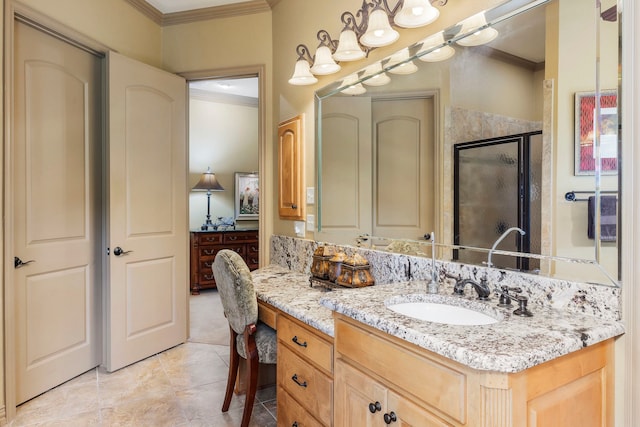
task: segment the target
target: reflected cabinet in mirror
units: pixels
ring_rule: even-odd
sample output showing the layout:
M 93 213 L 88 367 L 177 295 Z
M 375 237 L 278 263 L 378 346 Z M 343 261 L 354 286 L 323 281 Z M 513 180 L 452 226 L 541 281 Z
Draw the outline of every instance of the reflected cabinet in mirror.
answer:
M 619 92 L 619 17 L 615 1 L 577 0 L 521 1 L 512 0 L 484 13 L 483 23 L 468 28 L 463 21 L 434 35 L 426 31 L 424 40 L 381 62 L 377 75 L 365 69 L 317 92 L 317 131 L 318 195 L 316 240 L 347 244 L 366 244 L 381 249 L 428 255 L 431 251 L 424 235 L 434 230 L 440 258 L 480 265 L 486 263 L 488 250 L 509 227 L 520 227 L 526 234 L 513 233 L 500 242 L 493 260 L 494 266 L 595 283 L 617 284 L 619 251 L 619 136 L 617 96 Z

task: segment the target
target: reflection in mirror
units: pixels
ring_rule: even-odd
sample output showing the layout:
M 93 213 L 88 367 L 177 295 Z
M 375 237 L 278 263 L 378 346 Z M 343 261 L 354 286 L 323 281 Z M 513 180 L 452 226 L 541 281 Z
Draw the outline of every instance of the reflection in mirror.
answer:
M 365 241 L 392 250 L 412 244 L 422 252 L 425 232 L 433 229 L 439 237 L 441 259 L 458 259 L 466 263 L 482 264 L 492 243 L 509 227 L 520 226 L 528 231 L 527 240 L 502 241 L 499 250 L 532 254 L 511 260 L 498 257 L 505 267 L 587 282 L 608 283 L 618 277 L 618 239 L 599 240 L 596 245 L 588 230 L 591 219 L 605 207 L 589 209 L 590 203 L 566 201 L 564 193 L 584 190 L 586 200 L 602 191 L 618 192 L 617 175 L 579 174 L 574 170 L 576 124 L 586 119 L 576 112 L 576 93 L 618 88 L 618 22 L 614 1 L 602 2 L 603 11 L 611 6 L 615 12 L 595 25 L 592 1 L 577 0 L 511 1 L 483 14 L 488 24 L 475 23 L 465 39 L 461 31 L 463 23 L 433 35 L 425 34 L 424 41 L 408 48 L 411 57 L 401 56 L 373 65 L 359 74 L 360 82 L 353 75 L 318 92 L 318 191 L 316 239 L 349 245 L 364 241 L 361 236 L 376 236 Z M 510 181 L 495 172 L 479 173 L 472 169 L 462 182 L 455 182 L 455 157 L 466 148 L 482 141 L 513 139 L 525 135 L 535 135 L 535 152 L 519 144 L 517 155 L 497 154 L 497 159 L 515 161 L 516 171 Z M 458 197 L 466 191 L 482 198 L 486 207 L 475 206 L 462 210 Z M 472 221 L 464 223 L 483 236 L 482 240 L 465 240 L 460 234 L 460 225 L 465 216 Z M 502 189 L 513 188 L 512 202 L 502 201 Z M 467 162 L 479 162 L 483 155 L 468 150 Z M 537 157 L 537 169 L 524 169 L 517 162 L 530 162 Z M 402 67 L 417 68 L 414 73 L 392 73 Z M 599 136 L 577 143 L 599 145 Z M 473 246 L 478 249 L 452 250 L 456 244 Z M 595 112 L 589 111 L 590 123 L 600 123 Z M 615 211 L 605 221 L 617 224 L 618 216 Z M 599 81 L 596 81 L 596 63 L 600 63 Z M 476 32 L 492 29 L 481 37 Z M 489 220 L 490 209 L 498 214 Z M 524 12 L 523 2 L 532 7 Z M 380 73 L 370 73 L 374 66 Z

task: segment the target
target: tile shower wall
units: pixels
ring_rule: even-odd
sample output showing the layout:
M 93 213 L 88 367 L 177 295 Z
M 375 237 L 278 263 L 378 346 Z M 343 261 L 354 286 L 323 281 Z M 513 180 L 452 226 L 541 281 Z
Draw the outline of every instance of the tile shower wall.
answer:
M 540 276 L 436 260 L 436 266 L 439 270 L 443 292 L 452 292 L 452 281 L 445 278 L 445 273 L 463 278 L 480 279 L 486 277 L 490 282 L 498 285 L 505 283 L 512 287 L 520 287 L 529 299 L 529 307 L 534 311 L 536 306 L 546 306 L 569 312 L 583 313 L 609 320 L 621 320 L 621 289 L 611 287 L 560 280 Z M 428 280 L 432 269 L 432 263 L 430 258 L 399 253 L 348 246 L 336 245 L 337 249 L 351 255 L 357 252 L 368 260 L 377 285 L 416 280 Z M 322 243 L 293 237 L 273 235 L 270 241 L 271 262 L 297 272 L 310 274 L 313 252 Z M 410 252 L 411 248 L 406 248 L 406 252 Z

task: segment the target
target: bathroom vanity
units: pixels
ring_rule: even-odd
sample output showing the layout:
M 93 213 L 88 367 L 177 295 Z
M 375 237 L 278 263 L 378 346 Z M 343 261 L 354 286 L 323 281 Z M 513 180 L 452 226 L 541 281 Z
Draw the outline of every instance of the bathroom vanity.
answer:
M 528 426 L 559 425 L 604 426 L 613 425 L 613 340 L 624 331 L 620 323 L 577 313 L 569 313 L 537 306 L 531 319 L 514 316 L 512 309 L 495 308 L 497 297 L 487 303 L 502 319 L 492 325 L 468 326 L 440 324 L 416 320 L 389 310 L 384 303 L 408 295 L 414 298 L 425 298 L 425 282 L 408 282 L 331 292 L 309 287 L 308 274 L 296 273 L 274 264 L 253 272 L 260 308 L 260 316 L 278 330 L 278 425 L 369 426 L 402 423 L 424 426 Z M 459 300 L 461 305 L 476 305 L 474 293 L 469 290 Z M 441 285 L 441 298 L 450 298 L 451 289 Z

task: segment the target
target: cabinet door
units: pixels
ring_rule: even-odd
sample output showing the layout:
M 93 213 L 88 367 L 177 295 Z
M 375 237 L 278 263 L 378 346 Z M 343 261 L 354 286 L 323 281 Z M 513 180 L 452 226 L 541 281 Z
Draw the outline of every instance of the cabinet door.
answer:
M 279 213 L 280 217 L 286 219 L 296 219 L 300 220 L 304 218 L 303 187 L 302 179 L 303 175 L 302 168 L 302 131 L 303 133 L 302 120 L 303 116 L 301 115 L 278 125 L 278 165 L 279 195 L 278 199 Z
M 339 360 L 336 364 L 335 373 L 334 423 L 336 427 L 358 426 L 366 427 L 385 426 L 383 415 L 386 409 L 386 401 L 387 389 L 369 377 Z
M 453 425 L 442 420 L 431 413 L 399 395 L 389 390 L 387 397 L 387 413 L 396 415 L 396 420 L 393 425 L 399 427 L 419 426 L 424 427 L 449 427 Z

